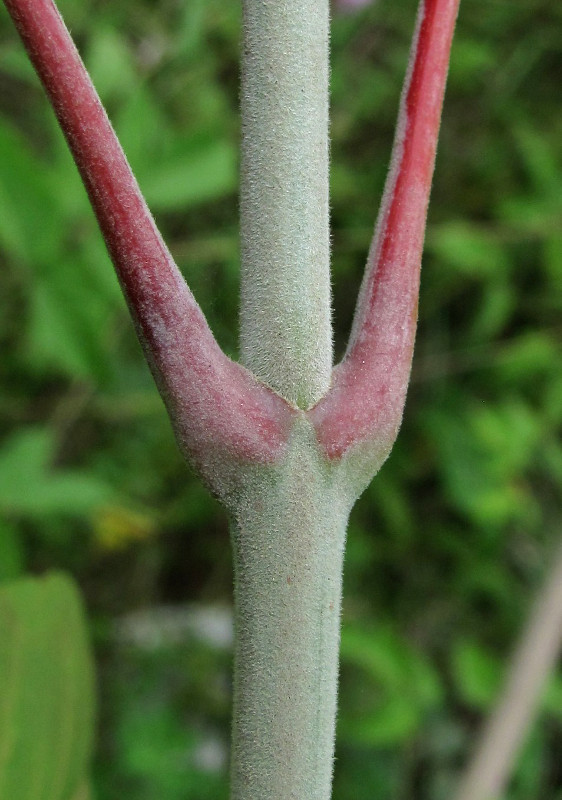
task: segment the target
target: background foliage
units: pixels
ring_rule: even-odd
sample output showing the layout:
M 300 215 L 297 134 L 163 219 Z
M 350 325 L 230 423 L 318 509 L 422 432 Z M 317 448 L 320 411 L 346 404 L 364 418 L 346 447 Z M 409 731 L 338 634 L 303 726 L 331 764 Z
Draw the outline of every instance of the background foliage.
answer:
M 562 372 L 560 368 L 562 291 L 562 108 L 560 104 L 562 7 L 546 0 L 463 0 L 454 50 L 425 251 L 417 350 L 404 424 L 394 453 L 354 510 L 346 561 L 341 693 L 334 800 L 383 798 L 433 800 L 450 797 L 454 781 L 501 681 L 502 668 L 562 531 Z M 129 323 L 126 309 L 76 172 L 3 7 L 0 13 L 0 580 L 57 566 L 76 576 L 88 604 L 100 678 L 101 709 L 94 783 L 98 800 L 219 800 L 227 795 L 231 575 L 227 519 L 186 470 Z M 237 187 L 239 5 L 218 0 L 60 0 L 60 5 L 163 232 L 224 349 L 235 355 L 238 270 Z M 381 0 L 358 13 L 335 16 L 332 39 L 332 195 L 334 310 L 338 354 L 343 349 L 384 180 L 415 10 L 413 0 Z M 505 800 L 562 799 L 562 673 L 552 680 Z

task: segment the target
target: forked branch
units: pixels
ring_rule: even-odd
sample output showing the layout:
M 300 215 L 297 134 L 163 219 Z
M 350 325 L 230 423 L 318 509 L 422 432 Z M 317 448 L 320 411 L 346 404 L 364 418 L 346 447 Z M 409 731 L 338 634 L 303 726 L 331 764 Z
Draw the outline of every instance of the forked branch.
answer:
M 208 473 L 215 456 L 229 455 L 248 461 L 272 461 L 278 456 L 286 440 L 292 416 L 289 406 L 277 395 L 255 380 L 251 373 L 227 358 L 217 344 L 202 313 L 160 235 L 106 114 L 57 8 L 51 0 L 4 0 L 51 102 L 82 177 L 113 261 L 147 358 L 168 408 L 181 448 L 212 484 L 214 477 Z
M 232 778 L 232 800 L 326 800 L 330 795 L 335 719 L 342 566 L 347 517 L 355 497 L 377 469 L 393 443 L 402 413 L 414 340 L 421 251 L 450 46 L 459 0 L 421 0 L 411 64 L 402 100 L 392 164 L 346 358 L 331 375 L 328 251 L 327 152 L 328 0 L 245 0 L 245 6 L 243 220 L 248 222 L 244 240 L 242 357 L 278 394 L 222 353 L 156 228 L 103 109 L 52 0 L 5 0 L 59 118 L 97 215 L 153 372 L 165 399 L 182 449 L 229 506 L 233 520 L 236 638 Z M 247 462 L 275 463 L 274 469 L 237 469 Z M 359 453 L 361 476 L 349 458 L 347 454 Z
M 295 414 L 286 402 L 222 353 L 157 229 L 90 80 L 60 16 L 52 0 L 5 0 L 57 115 L 91 199 L 151 367 L 168 406 L 182 449 L 204 472 L 211 454 L 224 451 L 246 460 L 271 461 L 280 456 Z M 356 446 L 372 448 L 374 462 L 380 462 L 391 448 L 400 423 L 407 386 L 415 334 L 421 253 L 450 48 L 459 0 L 422 0 L 400 110 L 391 166 L 345 360 L 333 371 L 332 388 L 309 413 L 327 457 L 337 460 Z

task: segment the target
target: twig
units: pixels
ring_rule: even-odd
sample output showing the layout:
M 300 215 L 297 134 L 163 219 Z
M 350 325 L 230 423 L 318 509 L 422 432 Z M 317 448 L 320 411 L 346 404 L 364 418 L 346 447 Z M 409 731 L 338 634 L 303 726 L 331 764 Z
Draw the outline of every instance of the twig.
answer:
M 562 643 L 562 546 L 554 560 L 554 565 L 538 598 L 512 659 L 504 689 L 497 706 L 486 725 L 480 742 L 461 782 L 456 800 L 491 800 L 500 796 L 510 774 L 516 756 L 532 721 L 546 679 L 555 665 Z

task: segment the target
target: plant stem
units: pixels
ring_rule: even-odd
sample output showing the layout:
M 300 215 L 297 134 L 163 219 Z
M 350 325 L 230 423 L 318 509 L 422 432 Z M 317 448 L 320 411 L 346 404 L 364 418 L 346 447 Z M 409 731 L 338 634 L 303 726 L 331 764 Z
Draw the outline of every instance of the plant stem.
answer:
M 329 0 L 244 0 L 244 37 L 242 66 L 241 273 L 241 353 L 243 362 L 263 381 L 299 408 L 309 408 L 329 389 L 332 360 L 329 262 L 328 135 L 328 52 Z
M 460 0 L 420 0 L 409 64 L 401 100 L 390 167 L 345 358 L 333 371 L 331 392 L 315 406 L 311 413 L 317 427 L 319 439 L 330 458 L 338 458 L 361 442 L 372 442 L 375 458 L 371 476 L 380 465 L 379 452 L 390 449 L 399 427 L 408 383 L 415 336 L 420 269 L 426 218 L 451 46 Z
M 189 460 L 198 468 L 211 488 L 220 494 L 224 462 L 242 458 L 253 461 L 273 461 L 282 449 L 291 423 L 291 411 L 285 402 L 260 383 L 244 368 L 228 359 L 220 349 L 201 311 L 164 243 L 148 209 L 103 107 L 53 0 L 4 0 L 47 93 L 86 187 L 134 320 L 139 338 L 171 418 L 180 447 Z
M 330 796 L 336 708 L 342 566 L 346 524 L 351 503 L 345 500 L 347 494 L 338 483 L 339 469 L 330 466 L 318 447 L 312 426 L 303 416 L 295 425 L 289 445 L 289 455 L 283 466 L 255 474 L 234 515 L 233 538 L 235 572 L 236 634 L 231 787 L 231 800 L 328 800 Z

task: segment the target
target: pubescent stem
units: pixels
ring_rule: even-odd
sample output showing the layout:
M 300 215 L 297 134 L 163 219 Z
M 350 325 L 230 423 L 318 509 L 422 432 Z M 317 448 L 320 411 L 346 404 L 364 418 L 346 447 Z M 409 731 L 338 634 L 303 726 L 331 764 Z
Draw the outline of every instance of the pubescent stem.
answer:
M 247 494 L 238 498 L 232 533 L 235 577 L 236 629 L 231 784 L 231 800 L 330 800 L 337 688 L 342 567 L 346 526 L 352 500 L 341 481 L 341 465 L 331 466 L 319 449 L 314 430 L 304 414 L 295 424 L 288 446 L 288 456 L 281 466 L 257 470 L 249 477 Z
M 329 0 L 243 0 L 244 28 L 242 71 L 241 251 L 242 255 L 240 324 L 242 361 L 253 373 L 294 405 L 306 410 L 321 398 L 329 388 L 332 363 L 329 245 L 328 54 Z

